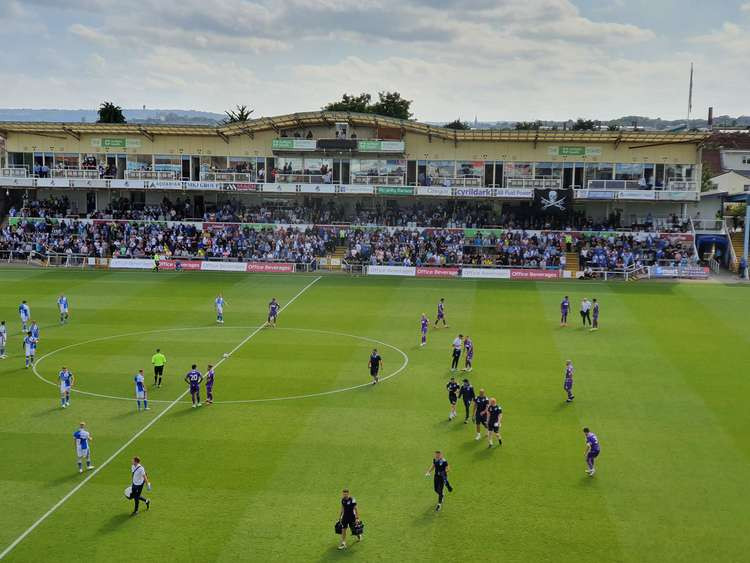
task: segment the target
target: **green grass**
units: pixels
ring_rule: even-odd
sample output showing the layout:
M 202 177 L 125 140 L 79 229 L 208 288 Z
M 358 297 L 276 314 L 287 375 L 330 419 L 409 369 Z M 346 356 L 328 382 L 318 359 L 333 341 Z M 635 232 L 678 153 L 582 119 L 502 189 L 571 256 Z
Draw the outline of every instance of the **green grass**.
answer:
M 745 287 L 714 284 L 595 284 L 326 277 L 307 289 L 280 317 L 280 330 L 262 330 L 218 368 L 216 401 L 251 400 L 318 393 L 367 383 L 367 357 L 373 338 L 404 350 L 409 366 L 382 385 L 297 400 L 218 404 L 197 410 L 180 401 L 30 534 L 8 555 L 8 560 L 373 561 L 735 561 L 746 560 L 749 549 L 750 395 L 747 360 L 750 295 Z M 77 473 L 71 434 L 83 419 L 94 436 L 94 463 L 101 464 L 185 391 L 182 377 L 192 363 L 215 363 L 261 323 L 272 295 L 285 304 L 314 277 L 219 274 L 0 270 L 0 316 L 10 324 L 9 358 L 0 362 L 0 499 L 0 552 L 84 478 Z M 500 400 L 505 412 L 502 449 L 487 450 L 485 441 L 475 442 L 471 427 L 447 421 L 450 342 L 459 331 L 472 336 L 476 350 L 472 382 Z M 74 344 L 39 361 L 38 374 L 53 381 L 62 363 L 74 370 L 80 391 L 132 398 L 134 371 L 145 367 L 151 384 L 149 359 L 156 346 L 168 355 L 165 386 L 150 392 L 152 411 L 137 413 L 133 402 L 74 393 L 71 408 L 60 410 L 57 390 L 23 368 L 16 308 L 21 299 L 28 300 L 42 328 L 39 357 Z M 364 542 L 338 553 L 333 528 L 343 486 L 353 489 L 367 527 Z M 132 519 L 121 491 L 129 484 L 131 456 L 139 454 L 154 483 L 153 508 Z M 440 514 L 434 512 L 435 496 L 424 472 L 436 447 L 446 451 L 455 488 Z M 445 296 L 450 329 L 431 332 L 427 348 L 418 348 L 418 316 L 425 311 L 432 319 L 438 298 Z M 585 295 L 602 303 L 602 329 L 596 333 L 580 330 L 575 321 L 577 303 Z M 582 425 L 594 429 L 603 444 L 595 479 L 584 474 Z M 576 402 L 566 406 L 562 386 L 563 364 L 568 357 L 576 362 Z M 567 329 L 558 328 L 558 304 L 563 294 L 571 295 L 574 323 Z M 71 324 L 58 327 L 55 300 L 63 290 L 71 302 Z M 215 327 L 212 303 L 218 290 L 227 298 L 226 326 Z M 388 374 L 404 363 L 398 351 L 379 345 Z

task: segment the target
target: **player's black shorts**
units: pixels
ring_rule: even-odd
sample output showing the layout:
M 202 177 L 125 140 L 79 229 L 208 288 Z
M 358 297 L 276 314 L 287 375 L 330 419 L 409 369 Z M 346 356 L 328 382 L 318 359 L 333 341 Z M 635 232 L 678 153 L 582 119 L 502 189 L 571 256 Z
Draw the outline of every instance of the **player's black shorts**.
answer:
M 451 393 L 450 392 L 448 397 L 451 405 L 455 405 L 457 402 L 457 397 L 455 394 Z
M 486 421 L 486 419 L 482 416 L 478 415 L 476 416 L 475 417 L 475 422 L 477 425 L 481 425 L 480 424 L 486 427 L 487 426 Z
M 379 368 L 372 369 L 371 367 L 370 371 L 370 375 L 373 377 L 377 376 L 379 372 Z
M 154 374 L 157 375 L 163 375 L 164 366 L 154 366 Z
M 343 530 L 349 527 L 353 534 L 356 521 L 356 520 L 353 516 L 349 517 L 345 515 L 344 516 L 341 521 Z
M 490 422 L 489 426 L 489 430 L 492 432 L 494 432 L 498 433 L 500 430 L 499 422 L 495 421 L 496 422 Z

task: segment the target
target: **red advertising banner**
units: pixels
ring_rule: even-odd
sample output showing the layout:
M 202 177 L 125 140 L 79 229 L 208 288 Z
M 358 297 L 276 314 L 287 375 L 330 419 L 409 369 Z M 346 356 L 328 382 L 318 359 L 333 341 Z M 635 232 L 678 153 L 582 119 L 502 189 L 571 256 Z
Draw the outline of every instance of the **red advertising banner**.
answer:
M 690 233 L 660 233 L 659 238 L 668 240 L 673 243 L 676 242 L 693 242 L 693 235 Z
M 252 273 L 293 273 L 295 270 L 295 265 L 292 263 L 257 262 L 256 262 L 251 262 L 246 264 L 246 271 Z
M 556 279 L 560 278 L 560 272 L 557 270 L 538 270 L 530 269 L 526 270 L 522 269 L 511 269 L 510 274 L 511 279 L 539 280 Z
M 176 270 L 178 262 L 181 270 L 201 270 L 203 262 L 196 260 L 181 260 L 170 259 L 166 260 L 159 260 L 159 268 L 162 270 Z
M 459 274 L 459 269 L 457 268 L 426 267 L 416 267 L 416 277 L 435 277 L 439 278 L 446 277 L 457 277 Z

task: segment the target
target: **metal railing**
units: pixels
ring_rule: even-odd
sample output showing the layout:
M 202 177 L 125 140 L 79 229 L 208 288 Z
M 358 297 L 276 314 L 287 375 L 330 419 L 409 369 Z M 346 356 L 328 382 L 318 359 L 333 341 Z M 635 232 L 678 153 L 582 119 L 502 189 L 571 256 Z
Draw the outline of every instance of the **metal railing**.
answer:
M 352 184 L 367 185 L 372 185 L 376 184 L 381 185 L 402 185 L 405 183 L 405 179 L 404 175 L 352 175 Z
M 133 170 L 126 170 L 124 173 L 124 178 L 130 180 L 180 180 L 180 175 L 173 171 L 155 171 Z
M 50 177 L 55 178 L 64 178 L 79 179 L 83 178 L 88 179 L 99 179 L 100 175 L 99 171 L 95 169 L 52 169 L 50 172 Z
M 29 176 L 28 172 L 28 168 L 24 165 L 11 165 L 6 168 L 0 169 L 0 176 L 2 177 L 25 178 Z
M 208 172 L 201 172 L 200 177 L 201 181 L 234 183 L 255 183 L 257 180 L 257 176 L 255 172 L 218 171 L 212 171 Z
M 419 181 L 416 185 L 423 186 L 433 186 L 456 187 L 481 187 L 483 184 L 482 178 L 473 176 L 457 177 L 429 176 L 427 181 Z
M 276 173 L 275 180 L 277 183 L 312 184 L 333 184 L 332 173 L 326 174 L 280 174 Z
M 505 188 L 538 189 L 560 189 L 562 185 L 562 180 L 559 178 L 511 178 L 505 177 Z

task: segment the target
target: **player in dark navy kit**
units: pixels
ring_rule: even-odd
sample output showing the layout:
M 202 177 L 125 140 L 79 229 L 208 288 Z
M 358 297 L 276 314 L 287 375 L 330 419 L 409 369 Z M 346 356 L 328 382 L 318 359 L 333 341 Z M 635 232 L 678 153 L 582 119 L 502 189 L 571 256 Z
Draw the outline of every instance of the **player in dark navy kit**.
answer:
M 192 408 L 201 407 L 200 396 L 200 384 L 203 380 L 203 376 L 197 369 L 197 365 L 193 364 L 190 371 L 186 374 L 184 379 L 189 385 L 189 389 L 192 401 Z
M 355 526 L 360 519 L 357 503 L 354 497 L 350 496 L 348 489 L 343 489 L 342 493 L 341 508 L 339 520 L 342 526 L 341 538 L 341 542 L 338 549 L 347 549 L 346 540 L 347 528 L 349 528 L 354 536 L 355 530 Z M 361 534 L 356 536 L 359 542 L 362 539 Z
M 458 397 L 462 399 L 465 407 L 465 417 L 464 424 L 468 424 L 469 417 L 470 413 L 470 407 L 472 404 L 475 397 L 475 392 L 473 387 L 470 383 L 468 379 L 464 378 L 462 384 L 458 393 Z
M 489 444 L 488 447 L 493 448 L 493 437 L 496 437 L 498 441 L 498 445 L 502 445 L 502 440 L 500 434 L 500 430 L 502 422 L 502 407 L 498 404 L 496 398 L 490 398 L 488 410 L 488 424 L 487 435 Z
M 596 331 L 599 327 L 599 304 L 596 299 L 593 299 L 592 314 L 593 318 L 591 331 Z
M 474 405 L 473 416 L 476 426 L 476 433 L 475 440 L 479 440 L 481 437 L 481 426 L 487 427 L 487 419 L 489 400 L 485 393 L 484 389 L 479 389 L 479 395 L 474 398 Z
M 434 482 L 434 489 L 438 496 L 438 502 L 436 506 L 435 511 L 441 510 L 444 497 L 443 491 L 444 487 L 450 492 L 454 491 L 448 479 L 449 463 L 443 456 L 440 450 L 435 451 L 435 456 L 426 474 L 428 478 L 434 470 L 433 484 Z
M 448 397 L 450 405 L 450 409 L 449 420 L 450 421 L 457 416 L 456 410 L 456 406 L 458 398 L 457 394 L 461 386 L 457 383 L 454 377 L 451 377 L 449 382 L 447 383 L 446 387 L 448 391 Z
M 434 325 L 437 329 L 438 323 L 442 320 L 444 329 L 449 327 L 446 322 L 444 298 L 441 298 L 437 306 L 437 313 L 436 320 Z
M 275 328 L 279 311 L 281 307 L 274 296 L 269 304 L 267 323 L 267 326 Z
M 596 471 L 595 468 L 595 461 L 600 453 L 600 445 L 597 437 L 588 427 L 584 427 L 583 431 L 586 437 L 586 448 L 585 455 L 587 466 L 586 472 L 589 476 L 593 477 Z
M 378 375 L 383 363 L 381 356 L 378 353 L 377 349 L 373 349 L 368 362 L 368 366 L 370 371 L 370 374 L 373 379 L 373 385 L 378 383 L 379 379 Z
M 561 316 L 560 327 L 567 327 L 567 319 L 570 307 L 569 297 L 566 295 L 560 305 Z

